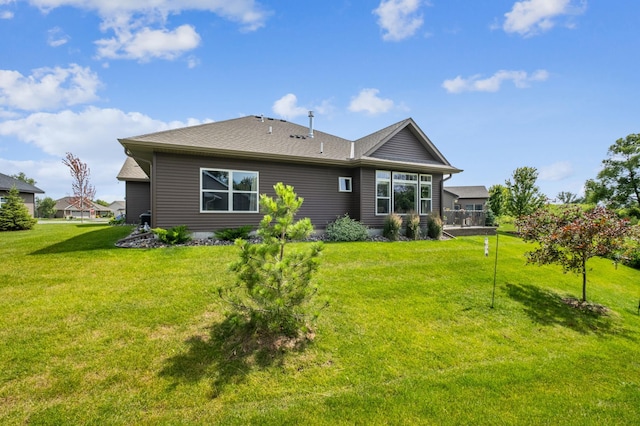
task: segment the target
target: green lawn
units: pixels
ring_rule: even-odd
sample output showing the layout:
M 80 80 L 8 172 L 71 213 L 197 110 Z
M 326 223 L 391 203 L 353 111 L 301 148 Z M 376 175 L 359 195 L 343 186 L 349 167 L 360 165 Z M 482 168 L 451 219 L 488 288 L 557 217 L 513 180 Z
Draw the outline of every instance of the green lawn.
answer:
M 98 425 L 165 424 L 411 424 L 458 425 L 505 424 L 640 425 L 640 272 L 600 259 L 591 260 L 587 292 L 590 300 L 610 307 L 609 317 L 578 312 L 561 302 L 564 296 L 580 296 L 581 277 L 562 274 L 560 267 L 525 266 L 523 252 L 529 247 L 513 236 L 500 235 L 495 306 L 491 309 L 496 237 L 490 237 L 490 257 L 484 257 L 484 237 L 469 237 L 446 241 L 326 244 L 317 280 L 321 297 L 331 303 L 318 320 L 315 341 L 303 351 L 271 355 L 231 347 L 219 338 L 225 307 L 219 300 L 215 288 L 234 277 L 225 268 L 237 255 L 235 247 L 177 247 L 151 250 L 114 248 L 114 242 L 129 233 L 130 228 L 78 223 L 37 225 L 33 231 L 0 233 L 0 424 L 94 424 Z

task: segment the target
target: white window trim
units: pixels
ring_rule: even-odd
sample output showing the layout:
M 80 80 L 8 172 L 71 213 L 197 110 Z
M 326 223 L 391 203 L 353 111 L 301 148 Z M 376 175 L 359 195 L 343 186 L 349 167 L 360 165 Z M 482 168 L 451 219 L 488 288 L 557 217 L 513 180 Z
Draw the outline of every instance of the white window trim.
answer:
M 433 209 L 433 176 L 429 174 L 419 174 L 419 186 L 418 190 L 419 196 L 419 200 L 418 200 L 420 211 L 419 215 L 428 215 L 432 213 Z M 428 185 L 431 187 L 430 193 L 431 197 L 429 198 L 422 198 L 422 190 L 423 182 L 425 186 Z M 430 201 L 431 210 L 428 212 L 422 212 L 422 201 Z M 424 177 L 428 177 L 429 179 L 424 181 L 421 179 Z
M 374 187 L 375 201 L 375 216 L 385 216 L 390 214 L 393 207 L 393 200 L 392 193 L 393 189 L 391 184 L 392 182 L 392 172 L 388 170 L 376 170 L 375 173 Z M 389 195 L 386 197 L 378 197 L 378 185 L 379 181 L 382 182 L 388 183 L 389 187 L 388 188 Z M 378 213 L 378 199 L 383 199 L 388 200 L 389 212 L 385 213 Z M 378 172 L 389 173 L 389 178 L 378 178 Z
M 375 187 L 375 216 L 385 216 L 394 212 L 394 175 L 395 174 L 417 175 L 417 181 L 409 180 L 401 180 L 400 182 L 417 182 L 417 190 L 416 211 L 419 211 L 419 215 L 426 216 L 433 212 L 433 176 L 430 174 L 420 174 L 411 172 L 407 172 L 386 170 L 375 170 L 375 179 L 374 183 Z M 382 181 L 389 183 L 389 197 L 378 197 L 378 183 Z M 389 213 L 378 213 L 378 199 L 389 199 Z M 422 186 L 428 184 L 431 186 L 431 198 L 422 198 Z M 430 201 L 431 211 L 427 212 L 422 212 L 422 200 L 426 200 Z M 380 172 L 389 173 L 390 179 L 378 179 L 378 173 Z M 428 181 L 423 181 L 422 177 L 429 177 Z M 407 213 L 396 213 L 404 217 Z
M 338 191 L 341 192 L 352 192 L 352 178 L 350 177 L 339 177 L 338 180 Z
M 259 199 L 260 195 L 259 190 L 259 171 L 226 169 L 221 168 L 201 167 L 199 177 L 200 179 L 199 198 L 200 213 L 227 214 L 252 214 L 259 213 Z M 204 190 L 202 178 L 204 171 L 217 171 L 229 173 L 229 181 L 230 183 L 228 191 L 229 197 L 229 203 L 228 210 L 204 210 L 202 203 L 202 196 L 204 192 L 224 192 L 220 191 Z M 252 173 L 256 174 L 256 191 L 235 191 L 232 189 L 233 185 L 233 173 Z M 233 193 L 247 193 L 251 194 L 255 193 L 257 197 L 256 202 L 256 208 L 254 211 L 240 210 L 233 210 Z

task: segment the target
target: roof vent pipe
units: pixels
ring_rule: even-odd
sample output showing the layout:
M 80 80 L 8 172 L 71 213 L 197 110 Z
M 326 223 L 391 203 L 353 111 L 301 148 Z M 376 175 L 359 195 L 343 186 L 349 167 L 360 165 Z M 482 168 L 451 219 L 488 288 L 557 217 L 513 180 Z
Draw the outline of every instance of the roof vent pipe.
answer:
M 261 117 L 261 122 L 264 122 L 264 116 L 262 113 L 261 115 L 260 119 Z
M 355 142 L 351 140 L 350 159 L 354 159 L 355 155 Z
M 314 119 L 313 111 L 309 111 L 309 116 L 308 114 L 309 120 L 309 132 L 308 136 L 311 138 L 315 137 L 314 136 L 313 131 L 313 117 Z

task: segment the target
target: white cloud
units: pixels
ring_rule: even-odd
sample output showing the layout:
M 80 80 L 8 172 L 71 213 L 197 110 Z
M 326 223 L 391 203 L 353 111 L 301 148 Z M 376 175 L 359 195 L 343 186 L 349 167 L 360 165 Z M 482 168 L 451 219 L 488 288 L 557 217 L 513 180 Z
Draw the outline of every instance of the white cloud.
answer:
M 558 181 L 563 180 L 573 175 L 574 171 L 571 163 L 567 161 L 557 162 L 547 166 L 540 168 L 539 175 L 540 180 L 545 181 Z
M 5 20 L 11 19 L 14 17 L 14 13 L 10 11 L 0 11 L 0 19 L 7 19 Z
M 581 0 L 579 5 L 572 4 L 572 0 L 523 0 L 515 3 L 511 11 L 505 14 L 505 21 L 503 25 L 504 31 L 508 33 L 517 33 L 526 37 L 532 36 L 546 31 L 552 28 L 556 24 L 555 19 L 564 15 L 575 15 L 583 13 L 586 8 L 586 0 Z M 570 22 L 565 25 L 570 28 L 575 28 L 574 24 Z
M 468 91 L 491 92 L 496 92 L 501 88 L 502 82 L 511 80 L 517 88 L 524 88 L 529 87 L 531 82 L 548 80 L 549 74 L 546 70 L 538 70 L 530 75 L 524 71 L 518 71 L 500 70 L 492 76 L 488 78 L 482 79 L 480 75 L 475 75 L 468 78 L 462 78 L 460 75 L 453 79 L 445 80 L 442 85 L 449 93 L 459 93 Z
M 116 38 L 97 40 L 98 49 L 98 58 L 117 59 L 132 59 L 146 61 L 155 58 L 172 60 L 178 57 L 183 53 L 197 47 L 200 43 L 200 37 L 191 25 L 182 25 L 173 31 L 163 30 L 153 30 L 149 28 L 144 28 L 135 33 L 131 33 L 127 30 L 116 30 Z
M 351 99 L 348 109 L 353 112 L 365 112 L 369 114 L 374 115 L 386 112 L 390 110 L 394 107 L 394 102 L 389 99 L 383 99 L 378 96 L 379 90 L 374 88 L 366 88 L 361 90 L 359 94 Z
M 39 8 L 45 13 L 59 7 L 69 6 L 96 12 L 102 18 L 101 31 L 114 32 L 114 37 L 97 40 L 98 58 L 148 60 L 155 58 L 172 60 L 185 52 L 196 48 L 200 43 L 200 38 L 192 25 L 183 25 L 174 29 L 166 28 L 168 16 L 191 10 L 210 12 L 230 21 L 238 23 L 243 31 L 254 31 L 264 26 L 270 13 L 254 0 L 184 0 L 180 1 L 170 0 L 138 1 L 122 0 L 29 0 L 30 4 Z
M 48 31 L 47 43 L 52 47 L 57 47 L 61 46 L 65 44 L 69 41 L 70 37 L 62 31 L 61 27 L 54 27 Z
M 98 99 L 97 92 L 101 85 L 98 76 L 87 67 L 81 67 L 76 64 L 72 64 L 67 68 L 56 67 L 52 68 L 42 68 L 34 70 L 31 76 L 23 76 L 20 72 L 9 70 L 0 70 L 0 107 L 7 107 L 30 111 L 44 109 L 53 109 L 63 106 L 75 105 L 93 101 Z
M 378 25 L 383 29 L 383 40 L 398 41 L 410 37 L 422 26 L 423 22 L 422 15 L 417 12 L 424 1 L 421 0 L 382 0 L 377 8 L 373 12 L 378 18 Z
M 0 150 L 0 169 L 6 174 L 24 173 L 38 182 L 37 186 L 46 192 L 45 196 L 57 199 L 71 193 L 71 178 L 68 169 L 61 162 L 67 151 L 71 152 L 89 166 L 91 171 L 90 181 L 97 189 L 97 197 L 109 201 L 124 198 L 124 184 L 117 181 L 116 177 L 126 157 L 123 148 L 116 139 L 119 138 L 209 122 L 210 120 L 189 119 L 184 122 L 178 121 L 166 123 L 137 112 L 127 113 L 117 109 L 102 109 L 94 107 L 89 107 L 79 113 L 67 110 L 56 113 L 34 113 L 24 118 L 0 122 L 0 135 L 5 140 L 12 138 L 16 144 L 25 144 L 46 154 L 41 161 L 20 161 L 3 159 Z
M 297 105 L 297 99 L 296 95 L 290 93 L 285 95 L 281 98 L 275 101 L 272 107 L 272 111 L 280 116 L 284 117 L 285 119 L 290 120 L 296 117 L 308 114 L 308 109 Z

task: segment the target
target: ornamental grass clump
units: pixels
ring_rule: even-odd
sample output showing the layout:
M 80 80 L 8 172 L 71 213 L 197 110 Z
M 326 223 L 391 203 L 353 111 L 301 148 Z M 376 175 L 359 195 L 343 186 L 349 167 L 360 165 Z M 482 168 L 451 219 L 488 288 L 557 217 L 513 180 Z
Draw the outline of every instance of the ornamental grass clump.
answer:
M 343 216 L 338 218 L 333 222 L 327 225 L 326 231 L 327 239 L 328 241 L 339 242 L 345 242 L 364 241 L 368 239 L 369 235 L 367 226 L 354 219 L 350 218 L 347 213 Z
M 420 239 L 421 235 L 420 221 L 420 217 L 418 213 L 412 210 L 407 216 L 406 221 L 406 234 L 407 238 L 411 239 L 416 240 Z
M 428 216 L 427 223 L 427 233 L 428 237 L 436 240 L 442 238 L 443 228 L 443 223 L 441 217 L 436 215 Z
M 399 239 L 402 226 L 402 217 L 395 213 L 390 213 L 385 219 L 383 227 L 383 236 L 390 240 L 395 241 Z
M 236 245 L 240 250 L 239 259 L 230 265 L 230 270 L 236 273 L 236 280 L 232 285 L 218 289 L 221 298 L 229 303 L 232 310 L 230 318 L 258 334 L 272 336 L 285 336 L 295 338 L 310 332 L 310 323 L 318 315 L 313 310 L 313 298 L 318 288 L 311 282 L 313 274 L 317 271 L 323 244 L 319 242 L 309 244 L 303 243 L 290 246 L 289 242 L 305 240 L 314 230 L 309 217 L 294 222 L 295 215 L 302 204 L 303 198 L 297 197 L 293 187 L 279 183 L 273 186 L 277 196 L 275 199 L 264 194 L 260 194 L 260 208 L 265 215 L 260 223 L 257 233 L 262 242 L 256 245 L 241 239 L 236 240 Z

